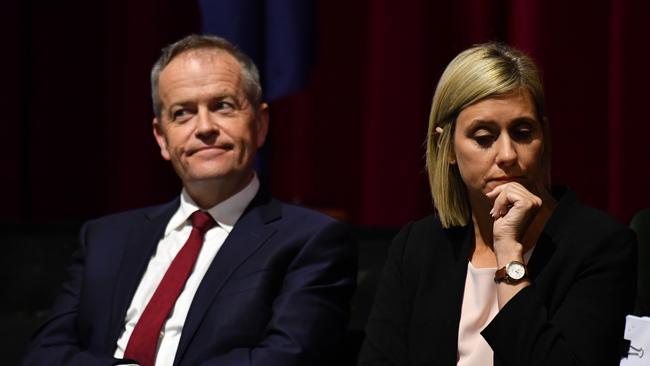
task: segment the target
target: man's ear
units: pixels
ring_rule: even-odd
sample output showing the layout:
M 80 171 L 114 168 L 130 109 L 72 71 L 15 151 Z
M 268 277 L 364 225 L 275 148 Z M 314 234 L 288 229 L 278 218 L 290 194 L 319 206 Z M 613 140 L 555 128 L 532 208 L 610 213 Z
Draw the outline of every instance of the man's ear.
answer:
M 264 145 L 268 131 L 269 117 L 269 107 L 267 103 L 261 103 L 261 104 L 257 112 L 256 120 L 257 138 L 257 148 L 261 148 Z
M 163 128 L 161 123 L 158 118 L 154 118 L 152 123 L 153 133 L 157 143 L 159 145 L 160 149 L 161 156 L 166 160 L 170 160 L 170 156 L 169 152 L 167 148 L 167 143 Z

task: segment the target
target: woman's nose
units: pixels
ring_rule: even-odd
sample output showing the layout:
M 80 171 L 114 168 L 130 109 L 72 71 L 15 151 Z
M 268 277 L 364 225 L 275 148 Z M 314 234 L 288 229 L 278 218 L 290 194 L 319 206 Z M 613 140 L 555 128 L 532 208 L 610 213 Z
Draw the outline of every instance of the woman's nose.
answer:
M 502 134 L 499 138 L 497 142 L 497 150 L 496 161 L 497 165 L 502 166 L 509 166 L 515 163 L 517 159 L 517 151 L 511 138 Z

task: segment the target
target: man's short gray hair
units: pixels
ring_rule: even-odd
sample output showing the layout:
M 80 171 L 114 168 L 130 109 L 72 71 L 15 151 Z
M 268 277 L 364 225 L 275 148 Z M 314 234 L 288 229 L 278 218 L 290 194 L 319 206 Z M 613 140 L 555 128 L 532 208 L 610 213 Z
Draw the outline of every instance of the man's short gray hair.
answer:
M 154 115 L 160 119 L 162 104 L 158 90 L 160 74 L 165 67 L 176 57 L 188 51 L 195 50 L 217 50 L 226 52 L 235 58 L 239 63 L 241 67 L 241 75 L 244 85 L 245 92 L 248 100 L 255 110 L 260 105 L 262 97 L 262 90 L 258 70 L 252 59 L 245 54 L 234 45 L 225 39 L 214 35 L 198 35 L 194 34 L 186 37 L 178 41 L 163 48 L 160 56 L 154 64 L 151 71 L 151 91 Z

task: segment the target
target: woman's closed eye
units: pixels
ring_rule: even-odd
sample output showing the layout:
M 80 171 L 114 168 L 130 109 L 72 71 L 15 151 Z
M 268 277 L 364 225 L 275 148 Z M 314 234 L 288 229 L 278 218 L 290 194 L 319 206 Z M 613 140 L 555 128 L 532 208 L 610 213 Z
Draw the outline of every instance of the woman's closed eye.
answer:
M 484 148 L 487 148 L 491 146 L 494 142 L 496 138 L 495 135 L 487 131 L 483 130 L 478 130 L 480 131 L 475 132 L 473 136 L 474 141 L 480 146 Z
M 514 140 L 521 143 L 526 143 L 531 141 L 535 135 L 536 131 L 533 127 L 527 124 L 524 124 L 517 126 L 510 132 L 513 139 Z

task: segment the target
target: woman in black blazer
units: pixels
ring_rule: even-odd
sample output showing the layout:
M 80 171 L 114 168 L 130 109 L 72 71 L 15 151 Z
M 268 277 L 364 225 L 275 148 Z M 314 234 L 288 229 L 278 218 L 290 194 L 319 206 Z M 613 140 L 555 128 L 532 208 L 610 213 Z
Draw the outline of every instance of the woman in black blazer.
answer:
M 622 339 L 626 314 L 632 312 L 636 283 L 636 239 L 631 231 L 603 213 L 580 203 L 569 189 L 550 190 L 549 177 L 550 145 L 543 90 L 539 74 L 531 59 L 516 49 L 500 44 L 488 43 L 463 51 L 448 65 L 439 82 L 432 103 L 427 144 L 427 170 L 437 214 L 405 226 L 393 241 L 366 330 L 366 338 L 360 354 L 359 365 L 618 365 L 624 346 Z

